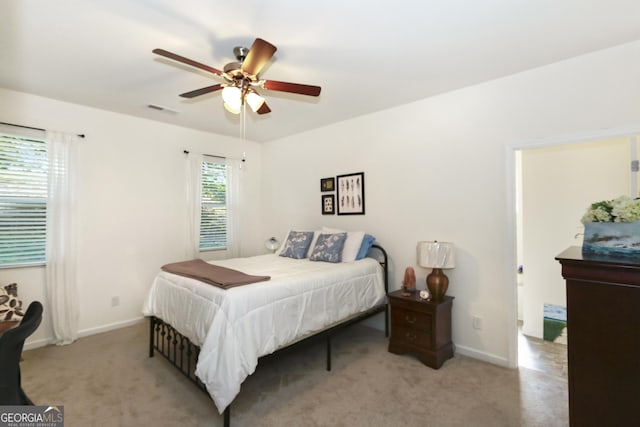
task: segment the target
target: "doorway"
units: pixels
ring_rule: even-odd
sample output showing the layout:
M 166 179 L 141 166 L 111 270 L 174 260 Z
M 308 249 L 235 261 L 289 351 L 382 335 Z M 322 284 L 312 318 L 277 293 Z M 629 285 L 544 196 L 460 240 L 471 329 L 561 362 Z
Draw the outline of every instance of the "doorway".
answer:
M 572 143 L 556 143 L 541 147 L 520 149 L 515 152 L 516 164 L 516 253 L 517 264 L 522 269 L 517 273 L 518 365 L 556 373 L 563 368 L 557 364 L 566 359 L 566 345 L 562 344 L 563 336 L 555 343 L 543 340 L 545 333 L 545 307 L 566 308 L 565 284 L 560 272 L 560 264 L 553 258 L 568 247 L 581 245 L 583 228 L 580 220 L 587 207 L 595 201 L 609 199 L 632 193 L 632 177 L 638 174 L 631 173 L 629 165 L 636 153 L 635 138 L 619 137 Z

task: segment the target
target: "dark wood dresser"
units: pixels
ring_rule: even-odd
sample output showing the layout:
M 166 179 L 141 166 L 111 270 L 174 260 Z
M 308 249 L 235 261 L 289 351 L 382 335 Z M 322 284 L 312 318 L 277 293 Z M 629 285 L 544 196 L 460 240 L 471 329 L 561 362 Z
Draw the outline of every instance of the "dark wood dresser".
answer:
M 583 256 L 580 247 L 571 247 L 556 257 L 562 267 L 562 275 L 566 281 L 567 303 L 569 402 L 570 426 L 623 426 L 640 425 L 640 259 L 626 259 L 587 255 Z
M 453 356 L 453 345 L 451 339 L 451 312 L 453 297 L 445 296 L 444 301 L 440 302 L 421 300 L 417 293 L 410 296 L 402 296 L 402 291 L 396 291 L 389 294 L 389 299 L 391 311 L 391 333 L 388 350 L 392 353 L 399 354 L 409 353 L 414 355 L 424 364 L 436 369 L 440 368 L 445 361 Z

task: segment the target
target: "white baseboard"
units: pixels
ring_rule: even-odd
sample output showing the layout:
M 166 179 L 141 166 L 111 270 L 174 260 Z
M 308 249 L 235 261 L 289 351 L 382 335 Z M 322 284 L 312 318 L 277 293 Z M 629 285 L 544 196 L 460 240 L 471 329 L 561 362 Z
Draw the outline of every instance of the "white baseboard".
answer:
M 122 328 L 134 325 L 143 322 L 145 318 L 142 317 L 132 319 L 113 323 L 93 328 L 86 329 L 79 331 L 78 338 L 81 338 Z M 33 341 L 26 340 L 23 350 L 30 350 L 55 343 L 53 337 L 49 337 Z
M 506 358 L 483 352 L 479 351 L 475 349 L 463 346 L 455 345 L 455 352 L 459 354 L 490 363 L 496 365 L 507 368 L 511 368 L 510 364 Z
M 52 339 L 50 338 L 44 338 L 46 339 L 41 339 L 33 341 L 26 341 L 23 347 L 23 350 L 29 350 L 37 348 L 46 346 L 52 343 Z
M 93 335 L 110 331 L 134 325 L 143 322 L 145 318 L 141 316 L 133 319 L 113 323 L 94 328 L 86 329 L 79 331 L 78 337 L 80 338 Z

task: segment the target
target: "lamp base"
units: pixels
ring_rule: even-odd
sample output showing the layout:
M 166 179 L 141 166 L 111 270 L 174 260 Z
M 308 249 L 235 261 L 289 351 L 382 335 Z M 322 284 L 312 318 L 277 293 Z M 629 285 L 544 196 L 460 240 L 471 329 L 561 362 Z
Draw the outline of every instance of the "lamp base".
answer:
M 445 295 L 448 288 L 449 279 L 443 272 L 441 268 L 434 268 L 430 274 L 426 277 L 427 288 L 428 288 L 433 300 L 438 301 L 442 301 Z

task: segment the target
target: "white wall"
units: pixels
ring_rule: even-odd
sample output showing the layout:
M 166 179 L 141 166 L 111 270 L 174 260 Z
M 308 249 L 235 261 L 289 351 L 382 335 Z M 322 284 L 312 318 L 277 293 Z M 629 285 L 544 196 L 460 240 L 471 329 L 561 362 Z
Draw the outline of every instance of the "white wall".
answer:
M 630 148 L 629 138 L 590 142 L 532 149 L 522 151 L 522 213 L 523 219 L 522 244 L 524 272 L 522 276 L 523 334 L 543 338 L 543 313 L 544 303 L 566 307 L 566 293 L 565 282 L 560 273 L 560 264 L 553 258 L 570 246 L 581 246 L 584 228 L 579 221 L 589 205 L 595 201 L 612 199 L 622 195 L 629 195 L 630 181 Z
M 421 240 L 449 240 L 457 244 L 457 267 L 449 272 L 450 282 L 448 294 L 455 296 L 453 312 L 453 338 L 458 352 L 511 367 L 516 363 L 515 230 L 515 196 L 514 147 L 534 146 L 540 139 L 601 131 L 605 128 L 640 127 L 638 112 L 640 60 L 640 42 L 636 42 L 355 119 L 266 144 L 263 149 L 263 197 L 266 234 L 282 236 L 289 227 L 317 227 L 324 224 L 349 229 L 363 229 L 375 235 L 391 256 L 391 288 L 399 288 L 405 266 L 414 266 L 421 282 L 428 272 L 416 266 L 415 244 Z M 365 171 L 366 197 L 366 216 L 321 216 L 319 178 L 360 171 Z M 483 330 L 473 330 L 471 318 L 475 315 L 483 317 Z
M 83 335 L 120 326 L 140 319 L 143 298 L 160 266 L 166 263 L 185 259 L 187 210 L 185 202 L 186 178 L 186 159 L 183 150 L 240 158 L 246 150 L 247 156 L 243 177 L 244 188 L 241 249 L 245 255 L 262 254 L 264 238 L 260 217 L 255 215 L 260 206 L 261 148 L 258 144 L 118 114 L 0 89 L 0 121 L 45 128 L 86 134 L 79 147 L 79 182 L 77 223 L 79 230 L 78 253 L 78 283 L 80 299 L 80 330 Z M 37 298 L 45 303 L 45 317 L 42 325 L 29 341 L 33 345 L 46 342 L 52 335 L 50 321 L 46 314 L 47 307 L 44 284 L 44 267 L 0 269 L 0 283 L 18 282 L 20 295 L 26 304 Z M 111 308 L 112 296 L 119 296 L 121 304 Z

